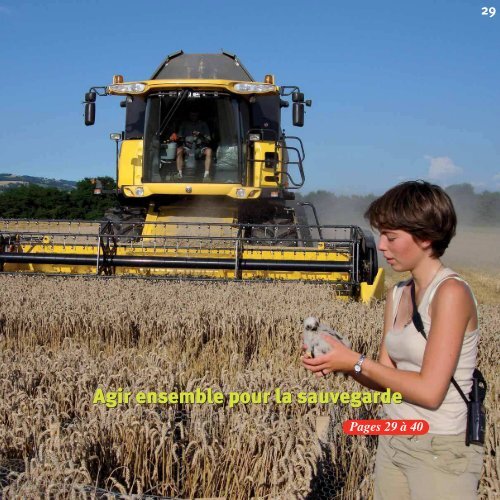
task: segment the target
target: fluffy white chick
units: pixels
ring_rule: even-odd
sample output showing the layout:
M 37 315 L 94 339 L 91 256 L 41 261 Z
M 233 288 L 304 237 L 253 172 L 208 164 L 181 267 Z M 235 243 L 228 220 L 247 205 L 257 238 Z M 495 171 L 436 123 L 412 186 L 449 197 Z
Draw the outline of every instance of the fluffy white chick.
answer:
M 320 323 L 316 317 L 309 317 L 304 320 L 304 325 L 303 340 L 306 347 L 306 354 L 310 357 L 317 357 L 327 353 L 333 348 L 331 346 L 327 341 L 323 339 L 322 335 L 327 334 L 343 343 L 346 347 L 351 348 L 351 342 L 327 325 Z

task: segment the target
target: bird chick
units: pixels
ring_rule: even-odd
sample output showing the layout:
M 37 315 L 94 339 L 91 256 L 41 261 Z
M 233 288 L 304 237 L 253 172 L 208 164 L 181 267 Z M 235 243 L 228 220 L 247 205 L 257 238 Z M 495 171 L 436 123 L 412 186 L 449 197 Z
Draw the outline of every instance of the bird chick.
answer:
M 343 343 L 346 347 L 351 348 L 351 342 L 327 325 L 320 323 L 316 317 L 309 317 L 304 320 L 304 329 L 303 336 L 304 344 L 307 348 L 306 352 L 306 356 L 313 357 L 313 358 L 327 353 L 332 349 L 331 345 L 322 337 L 323 334 L 327 334 Z

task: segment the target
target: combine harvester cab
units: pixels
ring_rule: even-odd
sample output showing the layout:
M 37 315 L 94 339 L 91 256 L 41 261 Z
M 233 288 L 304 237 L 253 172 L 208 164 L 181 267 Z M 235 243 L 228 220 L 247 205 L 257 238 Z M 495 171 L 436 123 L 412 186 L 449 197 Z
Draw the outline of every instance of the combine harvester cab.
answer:
M 110 136 L 117 143 L 116 190 L 107 193 L 96 179 L 95 194 L 116 196 L 117 207 L 107 212 L 103 221 L 52 221 L 0 220 L 0 271 L 75 275 L 126 276 L 182 279 L 271 280 L 326 282 L 332 285 L 340 296 L 366 301 L 383 294 L 383 270 L 378 267 L 375 242 L 371 233 L 356 226 L 321 226 L 313 205 L 296 201 L 294 191 L 304 185 L 304 146 L 298 137 L 285 136 L 281 124 L 281 110 L 292 102 L 293 125 L 303 127 L 305 107 L 311 105 L 297 86 L 277 86 L 273 75 L 266 75 L 263 82 L 256 82 L 235 55 L 224 52 L 220 54 L 185 54 L 181 51 L 167 57 L 149 80 L 125 82 L 120 74 L 113 77 L 113 85 L 91 88 L 85 95 L 85 124 L 94 124 L 97 96 L 119 95 L 125 111 L 125 131 Z

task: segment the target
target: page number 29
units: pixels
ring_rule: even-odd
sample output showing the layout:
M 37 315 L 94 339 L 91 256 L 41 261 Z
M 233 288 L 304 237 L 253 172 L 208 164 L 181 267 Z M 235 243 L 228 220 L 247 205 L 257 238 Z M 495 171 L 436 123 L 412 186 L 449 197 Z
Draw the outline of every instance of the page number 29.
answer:
M 491 18 L 495 16 L 496 12 L 496 8 L 494 7 L 482 7 L 482 14 L 483 16 L 487 16 Z

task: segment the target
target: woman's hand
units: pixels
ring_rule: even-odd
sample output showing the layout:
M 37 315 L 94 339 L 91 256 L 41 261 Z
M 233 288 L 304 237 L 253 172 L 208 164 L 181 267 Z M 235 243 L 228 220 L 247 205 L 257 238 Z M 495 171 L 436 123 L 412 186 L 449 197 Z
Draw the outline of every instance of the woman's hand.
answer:
M 340 371 L 343 372 L 350 372 L 358 360 L 360 355 L 357 353 L 349 349 L 341 342 L 333 338 L 329 335 L 326 334 L 321 336 L 332 347 L 331 351 L 323 355 L 313 358 L 302 356 L 301 358 L 303 366 L 314 373 L 319 377 L 324 376 L 332 372 Z

